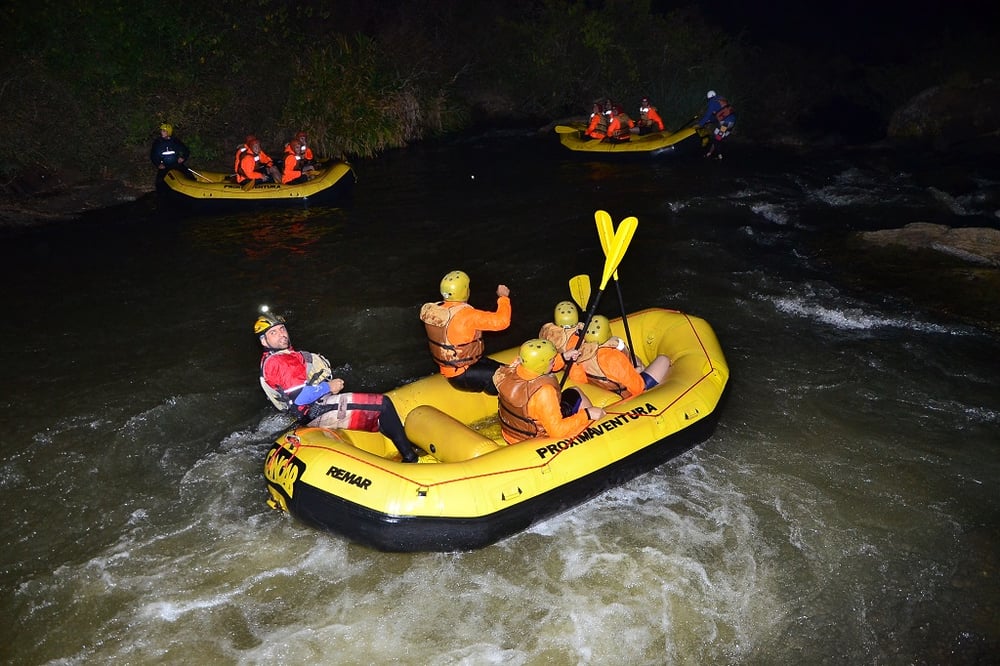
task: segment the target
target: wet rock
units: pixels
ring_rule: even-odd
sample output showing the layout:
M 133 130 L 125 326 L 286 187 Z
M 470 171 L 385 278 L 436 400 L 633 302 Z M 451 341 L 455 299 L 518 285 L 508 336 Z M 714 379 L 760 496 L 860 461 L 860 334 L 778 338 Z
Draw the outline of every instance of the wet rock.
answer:
M 848 241 L 850 269 L 856 280 L 866 289 L 895 293 L 928 310 L 1000 334 L 1000 321 L 996 307 L 996 294 L 1000 292 L 1000 230 L 991 228 L 953 228 L 945 225 L 916 222 L 902 228 L 857 233 Z
M 1000 102 L 1000 83 L 989 79 L 974 84 L 934 86 L 920 93 L 894 112 L 890 120 L 887 136 L 895 141 L 928 145 L 939 150 L 967 150 L 973 152 L 993 153 L 1000 142 L 1000 134 L 997 130 L 994 111 Z
M 891 229 L 860 233 L 860 238 L 867 243 L 884 246 L 889 245 L 899 245 L 912 249 L 928 249 L 943 253 L 971 263 L 1000 267 L 1000 229 L 975 227 L 969 228 L 952 228 L 944 225 L 916 222 L 899 229 Z

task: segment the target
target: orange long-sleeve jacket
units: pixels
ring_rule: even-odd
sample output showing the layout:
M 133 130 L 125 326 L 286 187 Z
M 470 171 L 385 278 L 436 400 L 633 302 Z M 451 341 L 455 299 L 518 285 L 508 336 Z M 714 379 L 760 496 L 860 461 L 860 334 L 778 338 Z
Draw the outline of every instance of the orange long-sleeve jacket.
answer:
M 465 307 L 456 312 L 447 325 L 447 340 L 452 345 L 458 347 L 474 341 L 484 331 L 500 331 L 506 329 L 510 324 L 512 312 L 510 298 L 506 296 L 499 296 L 497 300 L 497 310 L 493 312 L 479 310 L 471 307 Z M 447 377 L 455 377 L 465 372 L 465 367 L 458 368 L 439 364 L 440 372 Z M 446 301 L 441 304 L 445 308 L 455 307 L 460 302 Z
M 589 361 L 574 363 L 570 369 L 570 378 L 579 383 L 589 383 L 588 370 L 593 374 L 605 377 L 625 387 L 625 391 L 622 397 L 626 398 L 641 394 L 645 389 L 645 383 L 642 377 L 632 364 L 628 353 L 615 347 L 600 347 L 595 356 Z
M 614 116 L 610 122 L 607 131 L 607 136 L 620 140 L 630 140 L 630 129 L 635 126 L 635 122 L 624 113 L 621 113 Z
M 261 180 L 265 178 L 265 174 L 257 170 L 258 165 L 269 166 L 273 165 L 272 159 L 262 150 L 255 154 L 249 146 L 244 146 L 238 153 L 236 157 L 236 174 L 238 183 L 242 183 L 250 179 L 257 180 Z
M 536 390 L 528 400 L 525 410 L 529 418 L 539 423 L 544 429 L 545 436 L 560 439 L 570 438 L 580 433 L 591 422 L 585 409 L 566 417 L 562 416 L 560 401 L 562 396 L 554 380 L 551 385 L 543 385 Z M 530 382 L 540 376 L 521 365 L 511 368 L 509 366 L 498 371 L 498 377 L 505 375 L 509 378 L 511 369 L 516 373 L 516 381 Z M 512 444 L 523 440 L 523 436 L 504 430 L 504 438 Z M 497 385 L 501 392 L 501 401 L 504 394 L 504 382 L 500 381 Z
M 639 124 L 642 126 L 647 126 L 645 121 L 649 121 L 651 125 L 647 125 L 654 127 L 658 131 L 664 131 L 665 126 L 661 117 L 655 107 L 650 106 L 644 115 L 641 111 L 640 114 L 640 120 Z

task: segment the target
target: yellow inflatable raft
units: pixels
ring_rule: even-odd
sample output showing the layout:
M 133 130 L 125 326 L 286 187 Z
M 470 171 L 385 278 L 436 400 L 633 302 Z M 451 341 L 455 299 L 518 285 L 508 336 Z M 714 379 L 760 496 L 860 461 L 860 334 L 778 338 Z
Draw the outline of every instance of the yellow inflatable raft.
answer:
M 356 176 L 351 166 L 343 161 L 332 160 L 321 165 L 307 182 L 296 184 L 269 183 L 257 184 L 248 190 L 235 182 L 235 177 L 231 174 L 193 170 L 189 173 L 176 169 L 169 171 L 158 185 L 158 191 L 172 203 L 200 209 L 212 209 L 260 205 L 303 206 L 313 204 L 334 204 L 349 198 L 356 180 Z
M 263 466 L 271 505 L 305 522 L 382 551 L 455 551 L 481 548 L 523 530 L 538 521 L 576 505 L 606 489 L 644 473 L 707 438 L 713 431 L 730 372 L 715 334 L 705 320 L 673 310 L 648 309 L 627 317 L 637 356 L 646 364 L 661 353 L 671 358 L 671 369 L 664 383 L 632 399 L 620 401 L 616 395 L 587 384 L 580 387 L 595 404 L 605 407 L 607 414 L 573 439 L 537 439 L 507 446 L 501 438 L 497 418 L 497 399 L 486 394 L 457 392 L 438 374 L 388 392 L 404 420 L 408 437 L 425 452 L 417 464 L 402 464 L 394 446 L 379 433 L 300 427 L 283 434 L 270 448 Z M 516 357 L 516 348 L 492 356 L 506 363 Z M 613 321 L 613 333 L 624 336 L 621 319 Z
M 625 157 L 659 156 L 681 152 L 693 152 L 707 144 L 707 139 L 693 127 L 686 127 L 674 132 L 663 131 L 640 135 L 632 135 L 630 140 L 621 142 L 593 140 L 585 136 L 586 123 L 571 123 L 564 125 L 556 125 L 555 130 L 563 146 L 574 152 L 599 158 L 610 157 Z

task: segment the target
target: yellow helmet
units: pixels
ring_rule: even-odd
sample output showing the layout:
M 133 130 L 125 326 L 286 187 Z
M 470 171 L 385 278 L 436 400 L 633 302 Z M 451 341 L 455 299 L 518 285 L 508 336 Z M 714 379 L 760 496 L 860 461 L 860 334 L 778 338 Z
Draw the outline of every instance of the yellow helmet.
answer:
M 571 328 L 576 326 L 579 322 L 579 313 L 575 304 L 571 301 L 561 301 L 555 306 L 553 323 L 564 328 Z
M 442 279 L 440 285 L 440 292 L 443 299 L 447 301 L 467 301 L 470 293 L 470 278 L 465 272 L 458 270 L 454 270 L 445 275 Z
M 283 316 L 268 312 L 263 312 L 257 319 L 254 324 L 254 333 L 258 336 L 262 336 L 269 330 L 275 326 L 285 324 L 285 320 Z
M 164 123 L 159 126 L 160 130 L 167 132 L 168 136 L 172 136 L 173 132 L 173 125 L 168 123 Z
M 519 356 L 521 360 L 521 365 L 533 372 L 540 375 L 548 373 L 550 369 L 550 364 L 558 352 L 555 346 L 549 341 L 536 338 L 529 340 L 522 344 L 519 350 Z
M 595 315 L 588 326 L 584 338 L 585 342 L 602 344 L 608 340 L 611 336 L 611 327 L 609 319 L 602 315 Z

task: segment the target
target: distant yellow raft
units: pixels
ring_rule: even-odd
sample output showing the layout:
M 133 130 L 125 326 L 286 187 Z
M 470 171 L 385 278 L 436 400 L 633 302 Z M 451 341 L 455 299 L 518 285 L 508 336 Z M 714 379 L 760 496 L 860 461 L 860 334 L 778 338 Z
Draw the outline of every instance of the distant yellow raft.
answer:
M 622 142 L 604 141 L 590 139 L 585 136 L 586 123 L 570 123 L 563 125 L 557 125 L 555 129 L 562 145 L 574 152 L 595 157 L 630 156 L 634 157 L 663 155 L 682 152 L 692 152 L 706 144 L 705 140 L 695 127 L 686 127 L 674 132 L 663 131 L 640 135 L 632 135 L 629 141 Z
M 247 190 L 230 174 L 196 170 L 189 173 L 174 169 L 168 172 L 158 186 L 160 193 L 167 196 L 172 203 L 208 209 L 228 206 L 283 205 L 331 204 L 346 200 L 352 192 L 357 177 L 349 163 L 337 160 L 324 163 L 315 170 L 311 179 L 300 184 L 260 183 Z
M 571 440 L 536 439 L 509 446 L 502 440 L 496 420 L 498 399 L 485 394 L 456 391 L 438 374 L 388 392 L 404 420 L 409 438 L 426 452 L 419 464 L 403 464 L 393 445 L 379 433 L 299 427 L 284 434 L 269 448 L 264 467 L 270 504 L 316 526 L 381 551 L 454 551 L 482 548 L 651 469 L 709 437 L 715 426 L 730 372 L 715 333 L 703 319 L 672 310 L 649 309 L 627 317 L 637 356 L 645 363 L 662 353 L 671 358 L 671 369 L 664 383 L 634 398 L 620 402 L 614 394 L 589 385 L 579 387 L 608 414 Z M 516 357 L 516 348 L 492 356 L 506 363 Z M 625 336 L 620 318 L 612 323 L 614 335 Z

